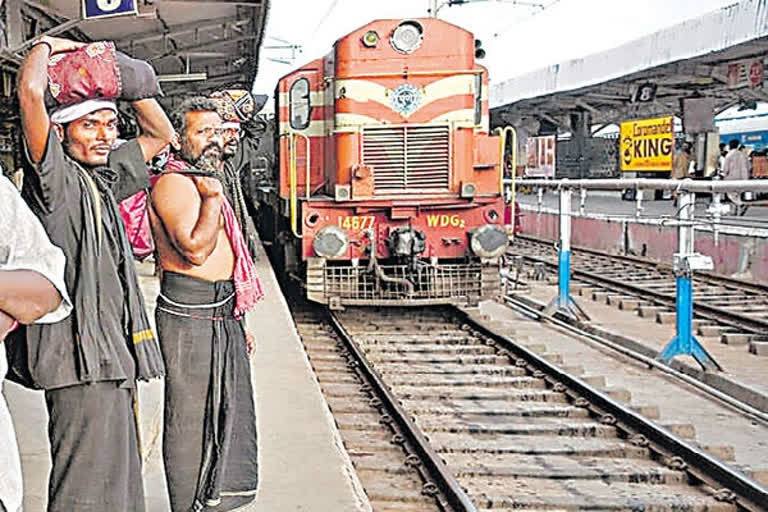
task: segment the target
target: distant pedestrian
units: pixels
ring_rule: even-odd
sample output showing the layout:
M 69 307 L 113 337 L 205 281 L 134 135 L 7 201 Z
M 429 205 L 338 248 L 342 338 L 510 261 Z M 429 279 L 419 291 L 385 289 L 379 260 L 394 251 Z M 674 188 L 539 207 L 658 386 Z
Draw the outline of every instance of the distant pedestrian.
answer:
M 681 146 L 681 149 L 675 154 L 673 162 L 673 168 L 669 178 L 677 180 L 688 178 L 691 165 L 693 162 L 691 151 L 692 151 L 692 146 L 690 142 L 684 141 Z M 678 192 L 673 190 L 672 195 L 674 206 L 677 206 Z
M 725 156 L 726 156 L 728 151 L 725 143 L 720 143 L 719 146 L 718 168 L 718 172 L 722 173 L 722 172 L 724 165 Z
M 675 154 L 672 172 L 670 176 L 671 179 L 683 179 L 689 177 L 690 166 L 693 160 L 692 153 L 692 146 L 690 142 L 684 141 L 682 144 L 680 151 Z
M 747 155 L 739 149 L 740 144 L 738 139 L 733 139 L 729 141 L 729 151 L 725 158 L 723 168 L 723 180 L 745 180 L 749 179 L 749 163 Z M 730 192 L 725 195 L 734 205 L 736 215 L 743 216 L 746 212 L 748 206 L 744 205 L 738 192 Z

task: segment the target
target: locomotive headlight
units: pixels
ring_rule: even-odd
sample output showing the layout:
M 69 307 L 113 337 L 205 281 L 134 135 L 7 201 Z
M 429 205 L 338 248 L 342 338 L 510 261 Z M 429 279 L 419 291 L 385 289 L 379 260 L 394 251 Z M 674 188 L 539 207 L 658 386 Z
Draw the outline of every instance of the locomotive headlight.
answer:
M 348 239 L 346 233 L 341 229 L 335 226 L 326 226 L 319 231 L 315 237 L 312 244 L 314 251 L 318 256 L 331 259 L 340 257 L 346 253 L 348 246 Z
M 364 46 L 369 47 L 367 48 L 375 47 L 378 42 L 379 38 L 377 31 L 369 30 L 371 31 L 366 32 L 362 38 L 362 42 Z
M 474 254 L 480 258 L 491 259 L 498 258 L 505 252 L 508 242 L 508 236 L 505 230 L 502 226 L 490 224 L 485 225 L 470 231 L 470 246 Z
M 391 37 L 391 43 L 394 49 L 401 53 L 409 54 L 419 48 L 423 39 L 423 28 L 418 22 L 412 21 L 404 21 L 395 29 Z

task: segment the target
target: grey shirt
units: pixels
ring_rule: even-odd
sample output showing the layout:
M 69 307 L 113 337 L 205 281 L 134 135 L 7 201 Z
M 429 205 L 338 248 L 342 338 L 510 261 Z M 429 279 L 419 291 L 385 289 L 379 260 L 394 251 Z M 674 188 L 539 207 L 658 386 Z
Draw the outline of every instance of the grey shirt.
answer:
M 95 235 L 86 230 L 87 216 L 94 216 L 94 209 L 84 206 L 83 198 L 91 196 L 89 185 L 82 175 L 84 169 L 66 154 L 57 135 L 51 129 L 42 162 L 27 169 L 23 195 L 41 221 L 52 241 L 62 249 L 67 258 L 65 280 L 76 308 L 80 299 L 77 293 L 79 283 L 84 279 L 95 280 L 93 297 L 88 298 L 95 304 L 94 311 L 77 311 L 57 324 L 27 327 L 26 368 L 34 386 L 46 389 L 53 389 L 88 382 L 115 380 L 132 383 L 135 378 L 135 369 L 127 326 L 128 306 L 118 269 L 123 257 L 118 248 L 118 231 L 125 229 L 109 215 L 105 204 L 101 209 L 100 229 L 102 237 L 100 256 L 97 260 L 78 264 L 85 243 L 94 243 Z M 119 201 L 149 186 L 148 172 L 138 141 L 132 140 L 110 152 L 108 166 L 100 170 L 113 177 L 107 193 Z M 81 340 L 78 319 L 98 323 L 99 342 L 107 355 L 97 362 L 86 367 L 79 344 Z M 87 171 L 96 176 L 100 169 Z

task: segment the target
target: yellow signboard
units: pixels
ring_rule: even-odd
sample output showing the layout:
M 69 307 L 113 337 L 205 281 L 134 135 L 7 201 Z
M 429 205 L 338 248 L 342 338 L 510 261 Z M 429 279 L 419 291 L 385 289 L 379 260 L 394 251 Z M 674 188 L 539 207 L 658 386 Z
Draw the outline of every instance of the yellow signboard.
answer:
M 621 170 L 625 172 L 650 171 L 671 171 L 673 163 L 674 135 L 674 119 L 671 115 L 667 117 L 630 121 L 621 123 L 620 132 L 620 146 Z

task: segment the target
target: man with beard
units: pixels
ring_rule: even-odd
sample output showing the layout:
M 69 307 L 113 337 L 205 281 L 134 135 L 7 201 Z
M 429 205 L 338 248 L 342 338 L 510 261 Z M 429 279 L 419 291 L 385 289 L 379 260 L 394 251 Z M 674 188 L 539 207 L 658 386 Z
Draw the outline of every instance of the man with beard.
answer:
M 223 166 L 220 176 L 225 195 L 232 205 L 239 223 L 243 230 L 251 255 L 255 257 L 258 240 L 255 226 L 248 210 L 242 184 L 243 178 L 250 170 L 258 142 L 245 127 L 246 122 L 251 118 L 257 108 L 253 97 L 246 90 L 226 90 L 216 92 L 210 96 L 217 102 L 217 111 L 222 119 L 223 153 L 222 151 Z
M 242 317 L 261 297 L 261 289 L 241 230 L 217 176 L 221 171 L 222 129 L 216 103 L 207 98 L 195 97 L 183 101 L 170 117 L 181 139 L 173 143 L 175 153 L 152 189 L 150 215 L 161 273 L 161 290 L 157 300 L 156 323 L 166 366 L 163 453 L 172 511 L 204 510 L 227 511 L 254 500 L 258 481 L 256 428 L 249 358 L 250 345 L 247 340 Z
M 147 162 L 169 142 L 173 134 L 172 126 L 153 96 L 159 92 L 154 71 L 148 64 L 115 52 L 113 43 L 82 43 L 45 36 L 33 45 L 20 69 L 18 91 L 22 129 L 28 157 L 23 195 L 53 241 L 66 255 L 65 282 L 74 307 L 71 316 L 55 324 L 26 326 L 26 336 L 16 347 L 13 369 L 28 386 L 44 389 L 49 418 L 48 431 L 52 457 L 47 511 L 101 512 L 105 510 L 143 512 L 145 508 L 135 413 L 136 380 L 163 376 L 162 357 L 147 317 L 129 245 L 118 211 L 117 202 L 148 186 Z M 117 135 L 117 110 L 115 99 L 130 101 L 143 133 L 137 138 L 112 151 Z M 49 92 L 60 103 L 48 112 L 45 99 Z

